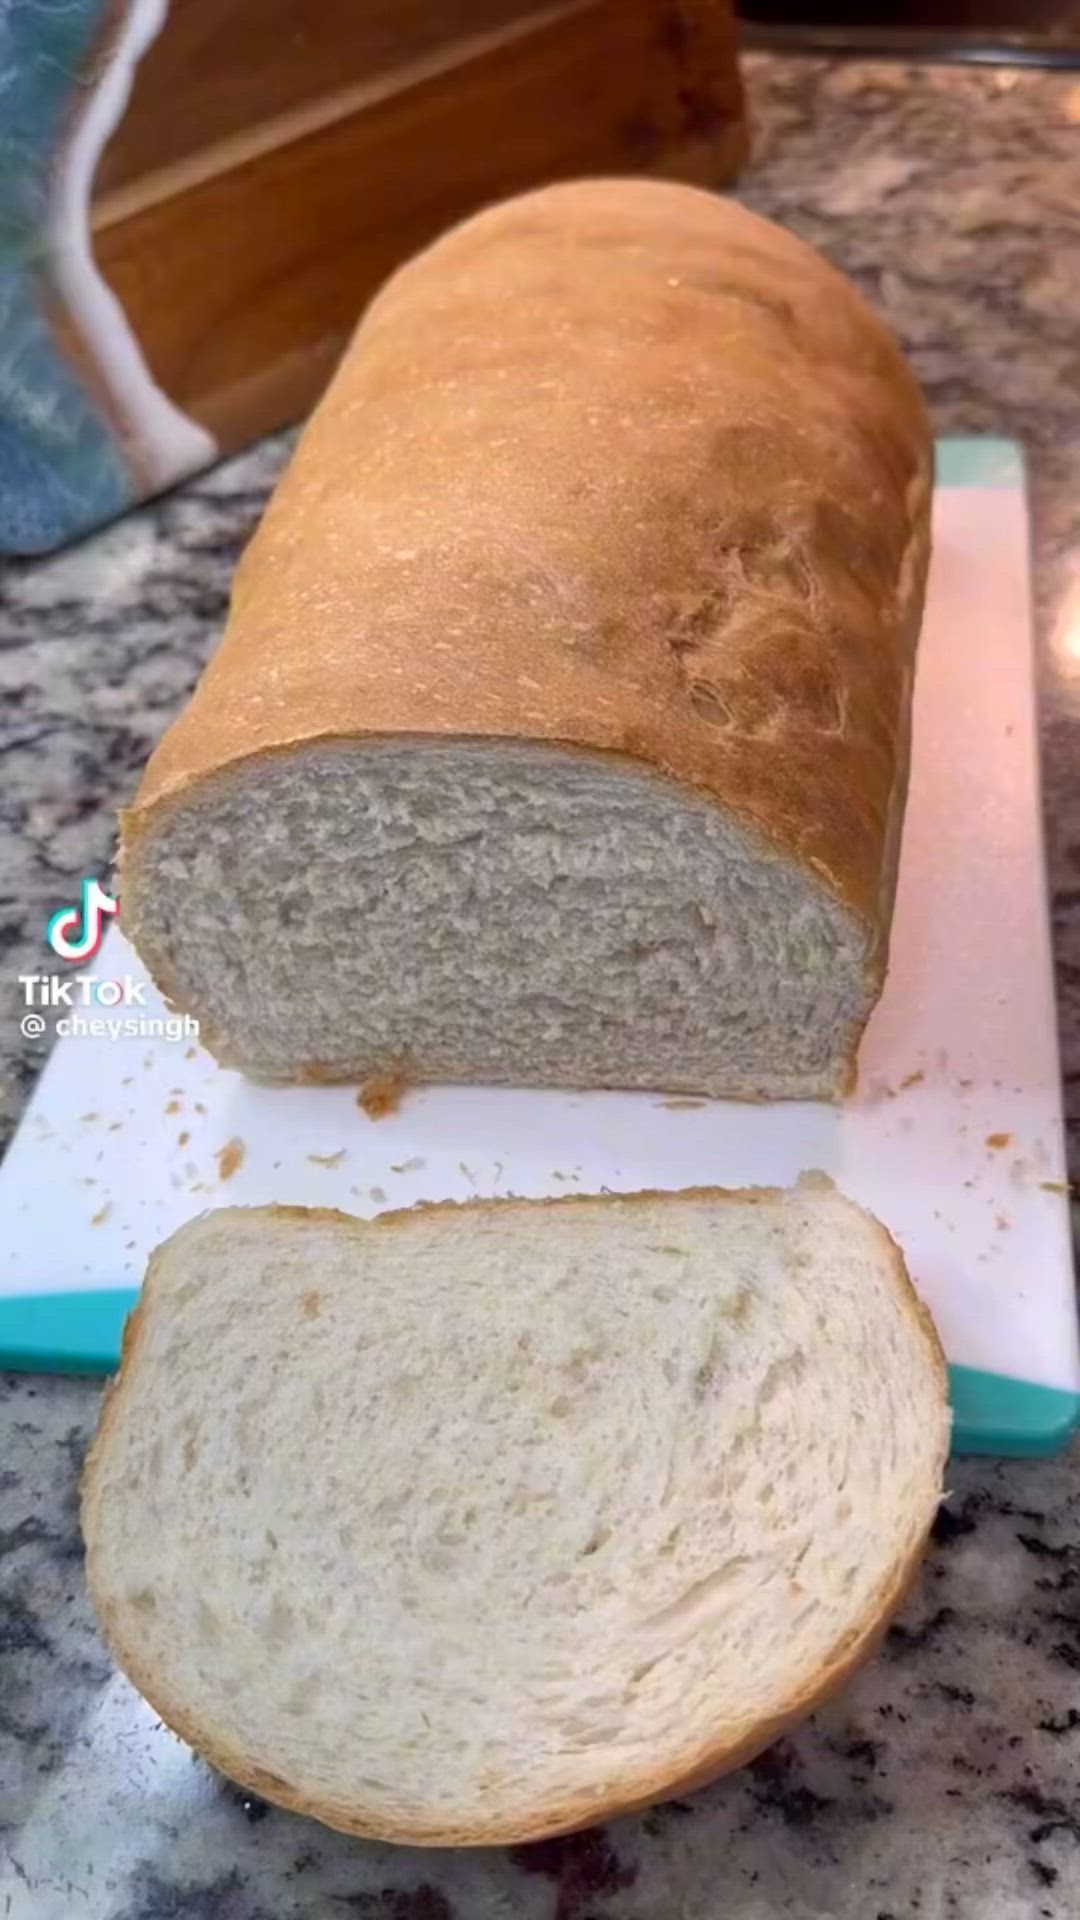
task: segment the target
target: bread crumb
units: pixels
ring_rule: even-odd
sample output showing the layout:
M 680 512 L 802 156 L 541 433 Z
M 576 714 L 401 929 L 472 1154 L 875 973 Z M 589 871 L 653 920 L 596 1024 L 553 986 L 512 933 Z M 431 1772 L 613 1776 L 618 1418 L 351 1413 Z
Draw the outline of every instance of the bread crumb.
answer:
M 246 1154 L 246 1147 L 244 1141 L 237 1137 L 232 1137 L 217 1153 L 219 1180 L 223 1182 L 231 1178 L 242 1165 Z
M 998 1151 L 1007 1147 L 1013 1138 L 1011 1132 L 993 1132 L 986 1136 L 986 1146 L 993 1151 Z
M 907 1090 L 925 1081 L 925 1074 L 923 1070 L 919 1069 L 908 1074 L 901 1080 L 900 1085 L 901 1090 Z
M 1070 1187 L 1068 1183 L 1059 1181 L 1047 1180 L 1038 1182 L 1039 1190 L 1060 1194 L 1070 1194 Z
M 393 1066 L 368 1077 L 358 1091 L 356 1097 L 356 1104 L 374 1121 L 387 1116 L 399 1109 L 406 1087 L 406 1079 L 401 1066 Z
M 127 1076 L 121 1080 L 121 1085 L 125 1087 L 134 1084 L 134 1076 Z
M 196 1102 L 194 1108 L 195 1112 L 202 1115 L 206 1114 L 207 1110 L 204 1104 L 200 1102 Z
M 998 1213 L 995 1218 L 995 1224 L 997 1231 L 1002 1232 L 1010 1229 L 1011 1223 L 1005 1215 Z
M 98 1121 L 101 1117 L 99 1111 L 91 1111 L 80 1116 L 81 1122 L 87 1124 Z
M 328 1168 L 333 1168 L 339 1165 L 346 1156 L 346 1149 L 342 1148 L 330 1154 L 324 1155 L 310 1154 L 306 1157 L 310 1162 Z
M 192 1060 L 197 1058 L 198 1049 L 194 1046 L 190 1046 L 185 1053 L 185 1059 Z
M 122 1130 L 123 1122 L 117 1121 L 110 1124 L 108 1131 L 112 1132 Z
M 179 1147 L 183 1148 L 187 1145 L 190 1139 L 190 1135 L 188 1131 L 183 1131 L 179 1134 L 177 1143 Z
M 426 1162 L 421 1156 L 413 1156 L 403 1162 L 391 1165 L 391 1172 L 400 1174 L 425 1168 Z
M 974 1080 L 970 1078 L 960 1077 L 957 1082 L 958 1087 L 962 1090 L 969 1090 L 974 1084 Z
M 321 1303 L 320 1296 L 316 1291 L 312 1290 L 304 1293 L 301 1298 L 301 1305 L 303 1316 L 308 1319 L 313 1319 L 319 1316 Z
M 164 1110 L 167 1116 L 176 1114 L 180 1112 L 182 1107 L 182 1101 L 174 1098 L 168 1101 Z
M 112 1210 L 111 1203 L 107 1201 L 97 1213 L 91 1217 L 90 1224 L 92 1227 L 96 1227 L 106 1222 L 110 1215 Z
M 92 1176 L 81 1176 L 79 1178 L 80 1184 L 91 1186 L 97 1184 L 96 1177 Z
M 459 1161 L 459 1169 L 475 1190 L 476 1184 L 476 1177 L 474 1171 L 463 1161 Z
M 666 1099 L 657 1104 L 668 1110 L 694 1110 L 704 1108 L 708 1103 L 702 1098 L 679 1097 Z
M 369 1197 L 377 1204 L 385 1204 L 387 1199 L 386 1191 L 381 1186 L 372 1186 L 369 1190 Z

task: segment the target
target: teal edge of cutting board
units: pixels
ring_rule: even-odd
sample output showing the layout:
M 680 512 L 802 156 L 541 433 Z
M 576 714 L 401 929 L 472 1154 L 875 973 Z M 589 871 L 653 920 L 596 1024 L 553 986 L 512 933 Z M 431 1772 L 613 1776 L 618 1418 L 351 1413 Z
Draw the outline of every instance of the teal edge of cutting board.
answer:
M 139 1294 L 131 1288 L 18 1297 L 0 1301 L 0 1362 L 16 1370 L 101 1375 L 114 1371 L 119 1361 L 124 1323 Z M 1080 1394 L 961 1366 L 949 1368 L 954 1421 L 953 1451 L 1027 1457 L 1051 1454 L 1067 1444 L 1080 1420 Z
M 15 1296 L 0 1300 L 0 1364 L 19 1371 L 72 1374 L 103 1375 L 114 1371 L 119 1363 L 124 1323 L 139 1297 L 138 1289 L 125 1288 Z
M 992 436 L 952 436 L 936 440 L 935 452 L 935 482 L 938 487 L 1007 489 L 1024 487 L 1025 469 L 1022 449 L 1016 441 Z
M 1080 1421 L 1080 1393 L 952 1364 L 949 1369 L 953 1417 L 953 1452 L 1033 1458 L 1052 1454 L 1067 1446 Z

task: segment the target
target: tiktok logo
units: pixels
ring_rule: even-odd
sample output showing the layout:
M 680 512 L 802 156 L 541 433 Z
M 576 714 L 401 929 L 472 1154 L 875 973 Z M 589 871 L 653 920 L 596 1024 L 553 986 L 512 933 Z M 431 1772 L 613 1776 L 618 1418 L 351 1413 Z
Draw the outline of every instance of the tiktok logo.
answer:
M 102 889 L 96 879 L 84 878 L 81 883 L 80 904 L 61 907 L 49 919 L 46 931 L 48 944 L 61 960 L 76 963 L 88 961 L 98 952 L 103 938 L 106 920 L 118 913 L 119 903 Z

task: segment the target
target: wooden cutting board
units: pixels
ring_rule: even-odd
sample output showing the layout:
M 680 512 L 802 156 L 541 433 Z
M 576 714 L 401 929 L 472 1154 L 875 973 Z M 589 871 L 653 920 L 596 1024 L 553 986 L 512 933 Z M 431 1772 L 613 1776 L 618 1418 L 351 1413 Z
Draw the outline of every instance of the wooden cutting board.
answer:
M 67 0 L 63 8 L 0 8 L 0 146 L 20 159 L 0 197 L 5 328 L 0 343 L 0 553 L 44 551 L 262 433 L 302 416 L 317 396 L 369 297 L 394 266 L 460 216 L 512 192 L 571 175 L 648 171 L 720 185 L 734 177 L 747 140 L 729 0 L 234 0 Z

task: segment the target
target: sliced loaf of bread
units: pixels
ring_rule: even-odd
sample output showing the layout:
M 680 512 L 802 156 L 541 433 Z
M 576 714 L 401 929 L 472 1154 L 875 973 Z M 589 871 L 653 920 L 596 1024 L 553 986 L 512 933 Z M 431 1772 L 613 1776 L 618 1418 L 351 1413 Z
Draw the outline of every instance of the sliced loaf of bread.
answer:
M 923 401 L 893 337 L 852 286 L 807 244 L 729 200 L 668 182 L 598 180 L 556 185 L 492 209 L 454 230 L 393 277 L 364 319 L 238 571 L 227 633 L 188 707 L 159 744 L 123 826 L 121 885 L 125 929 L 171 1003 L 198 1016 L 204 1042 L 222 1062 L 265 1080 L 360 1079 L 399 1067 L 412 1080 L 669 1088 L 740 1097 L 836 1097 L 850 1084 L 858 1040 L 884 980 L 907 780 L 912 685 L 929 547 L 932 444 Z
M 687 1787 L 746 1759 L 824 1697 L 874 1645 L 912 1577 L 940 1494 L 949 1430 L 943 1357 L 893 1242 L 870 1216 L 823 1183 L 785 1192 L 696 1190 L 545 1202 L 481 1202 L 385 1215 L 369 1224 L 332 1212 L 277 1208 L 214 1211 L 181 1230 L 155 1256 L 86 1472 L 83 1516 L 91 1591 L 115 1656 L 160 1715 L 216 1765 L 255 1792 L 353 1833 L 423 1844 L 481 1844 L 549 1835 Z

